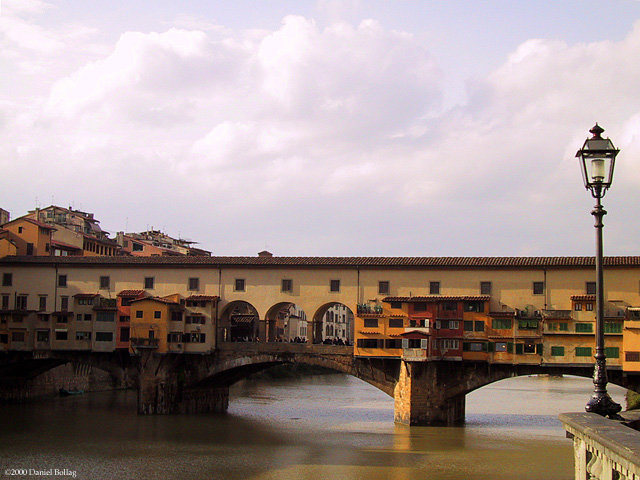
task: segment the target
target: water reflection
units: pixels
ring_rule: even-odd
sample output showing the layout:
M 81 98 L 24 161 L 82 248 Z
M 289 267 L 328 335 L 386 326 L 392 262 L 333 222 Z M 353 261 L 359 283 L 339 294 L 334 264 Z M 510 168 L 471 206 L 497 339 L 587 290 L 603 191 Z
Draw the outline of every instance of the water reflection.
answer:
M 244 382 L 234 387 L 228 415 L 136 416 L 136 392 L 110 392 L 55 399 L 45 402 L 0 407 L 3 423 L 0 433 L 0 457 L 3 468 L 66 468 L 77 471 L 78 478 L 109 479 L 263 479 L 399 479 L 563 479 L 572 479 L 572 447 L 556 418 L 561 411 L 582 411 L 593 386 L 589 379 L 530 377 L 505 380 L 474 392 L 467 397 L 467 421 L 464 427 L 407 427 L 393 424 L 393 399 L 357 379 L 341 375 L 327 375 L 294 380 Z M 612 386 L 610 391 L 616 402 L 623 402 L 624 390 Z

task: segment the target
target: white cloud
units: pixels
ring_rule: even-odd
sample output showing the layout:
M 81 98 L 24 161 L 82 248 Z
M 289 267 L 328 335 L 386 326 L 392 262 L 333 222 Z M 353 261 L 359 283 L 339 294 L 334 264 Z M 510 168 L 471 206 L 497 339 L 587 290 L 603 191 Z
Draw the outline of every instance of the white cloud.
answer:
M 467 105 L 441 112 L 444 80 L 437 62 L 413 34 L 391 30 L 371 18 L 355 23 L 332 21 L 322 28 L 311 18 L 289 15 L 275 31 L 235 31 L 186 16 L 177 17 L 181 27 L 153 33 L 126 32 L 103 54 L 103 46 L 89 41 L 82 46 L 88 59 L 70 73 L 66 67 L 51 71 L 55 81 L 16 102 L 7 92 L 0 99 L 0 166 L 20 185 L 30 185 L 27 193 L 11 186 L 5 195 L 50 197 L 52 191 L 94 199 L 93 209 L 107 230 L 116 230 L 107 219 L 140 217 L 137 224 L 181 223 L 178 228 L 217 253 L 252 254 L 234 249 L 246 244 L 234 237 L 248 231 L 262 242 L 267 236 L 278 254 L 390 254 L 403 255 L 582 254 L 591 252 L 592 240 L 571 231 L 584 201 L 574 154 L 595 121 L 600 122 L 622 150 L 618 190 L 624 195 L 636 191 L 639 182 L 640 66 L 629 60 L 640 56 L 640 24 L 623 41 L 573 44 L 558 40 L 534 39 L 524 42 L 489 76 L 475 81 Z M 32 21 L 25 24 L 67 46 L 74 31 L 90 41 L 95 32 L 90 26 L 52 32 Z M 19 61 L 32 61 L 26 42 L 13 42 Z M 56 44 L 48 50 L 54 65 L 62 64 L 63 50 Z M 35 1 L 24 15 L 34 15 L 47 5 Z M 299 234 L 297 241 L 277 236 L 280 229 Z M 633 242 L 619 234 L 621 248 L 629 249 Z M 640 234 L 639 227 L 628 227 L 623 235 Z

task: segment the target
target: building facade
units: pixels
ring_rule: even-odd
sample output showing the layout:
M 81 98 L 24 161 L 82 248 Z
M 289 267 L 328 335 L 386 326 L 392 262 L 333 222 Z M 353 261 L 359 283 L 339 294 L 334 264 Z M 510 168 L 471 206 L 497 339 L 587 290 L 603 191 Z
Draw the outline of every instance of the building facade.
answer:
M 8 257 L 0 259 L 0 350 L 54 349 L 107 351 L 152 348 L 159 353 L 205 353 L 214 350 L 220 341 L 278 341 L 287 327 L 289 336 L 304 337 L 307 342 L 323 343 L 327 338 L 342 338 L 353 343 L 354 356 L 377 358 L 402 358 L 408 361 L 436 360 L 544 364 L 592 364 L 595 351 L 595 277 L 593 257 L 505 258 L 298 258 L 263 256 L 253 257 Z M 640 257 L 607 257 L 605 265 L 605 331 L 608 365 L 631 372 L 640 372 Z

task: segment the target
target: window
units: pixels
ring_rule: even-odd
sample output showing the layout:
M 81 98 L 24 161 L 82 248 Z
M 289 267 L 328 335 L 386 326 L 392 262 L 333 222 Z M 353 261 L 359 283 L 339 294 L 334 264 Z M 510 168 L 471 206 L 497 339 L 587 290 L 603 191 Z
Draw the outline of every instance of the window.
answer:
M 621 322 L 606 322 L 604 325 L 604 333 L 622 333 L 623 326 Z
M 76 333 L 76 340 L 82 341 L 85 340 L 90 340 L 91 338 L 91 332 L 85 332 L 79 331 L 77 332 Z
M 58 287 L 65 288 L 63 287 L 67 287 L 67 277 L 66 273 L 65 275 L 60 274 L 59 276 L 58 274 Z
M 402 340 L 400 339 L 385 339 L 385 348 L 394 349 L 398 349 L 402 348 Z
M 393 309 L 401 309 L 402 307 L 402 302 L 401 302 L 394 301 L 390 303 L 390 307 Z
M 364 321 L 364 327 L 367 328 L 377 328 L 378 326 L 378 319 L 376 318 L 365 318 Z
M 39 330 L 37 331 L 36 332 L 36 341 L 41 342 L 48 342 L 49 340 L 49 330 Z
M 507 319 L 496 318 L 492 319 L 492 328 L 497 330 L 504 329 L 511 329 L 512 327 L 512 323 L 511 319 Z
M 144 249 L 144 245 L 136 242 L 132 242 L 132 251 L 137 252 L 143 251 Z
M 121 297 L 121 306 L 130 306 L 132 301 L 133 299 L 134 301 L 134 297 L 123 297 L 125 296 Z
M 26 255 L 33 255 L 34 253 L 34 244 L 32 243 L 27 243 Z
M 416 312 L 423 312 L 427 311 L 427 303 L 425 302 L 417 302 L 413 304 L 413 310 Z
M 136 313 L 136 318 L 143 318 L 143 312 L 142 310 L 138 310 L 134 313 Z
M 186 333 L 184 337 L 184 341 L 188 343 L 205 343 L 206 335 L 205 333 Z
M 199 289 L 199 278 L 195 277 L 188 279 L 188 290 L 191 291 L 198 291 Z
M 467 312 L 484 312 L 484 302 L 482 301 L 465 301 L 464 304 L 464 311 Z
M 429 283 L 429 290 L 430 294 L 436 294 L 434 295 L 440 294 L 440 282 L 434 281 L 433 281 Z
M 459 340 L 455 339 L 444 339 L 440 340 L 440 349 L 443 350 L 457 350 L 459 347 Z
M 292 292 L 293 290 L 293 280 L 291 279 L 282 279 L 281 286 L 281 291 L 284 292 Z
M 120 315 L 119 320 L 121 322 L 130 322 L 130 316 L 123 316 L 125 315 L 121 316 Z
M 12 273 L 3 273 L 2 284 L 2 286 L 12 286 Z
M 596 293 L 596 282 L 586 282 L 586 294 L 591 295 L 595 295 Z
M 24 342 L 26 337 L 26 332 L 20 331 L 21 332 L 13 331 L 15 332 L 11 332 L 11 340 L 14 342 Z
M 632 362 L 640 362 L 640 352 L 625 352 L 625 361 Z
M 568 323 L 564 322 L 560 322 L 559 324 L 558 322 L 558 329 L 561 331 L 568 331 Z
M 182 342 L 183 334 L 179 332 L 172 332 L 168 334 L 168 340 L 167 338 L 168 343 L 180 343 Z
M 145 277 L 144 280 L 144 288 L 147 289 L 154 289 L 154 285 L 155 281 L 154 277 Z
M 521 344 L 516 345 L 516 354 L 517 352 L 519 346 L 523 349 L 523 353 L 528 354 L 535 354 L 536 352 L 536 345 L 532 343 L 525 343 L 522 347 Z
M 76 321 L 80 322 L 81 320 L 82 322 L 83 316 L 82 314 L 81 314 L 77 314 L 76 317 Z
M 109 289 L 110 287 L 110 277 L 108 276 L 100 276 L 99 283 L 100 281 L 100 289 Z
M 484 321 L 475 321 L 474 324 L 476 333 L 477 332 L 484 332 L 485 326 L 485 325 Z
M 564 346 L 551 346 L 551 351 L 550 355 L 553 356 L 564 356 L 565 352 L 565 350 Z
M 330 280 L 330 292 L 340 292 L 340 280 L 338 279 L 333 279 L 335 280 Z
M 27 306 L 28 296 L 26 295 L 18 295 L 16 298 L 16 310 L 27 310 Z
M 440 324 L 440 329 L 450 329 L 455 330 L 459 328 L 459 321 L 457 320 L 440 320 L 439 322 L 435 322 Z
M 486 344 L 487 343 L 479 342 L 463 342 L 463 351 L 478 352 L 487 351 Z
M 575 303 L 574 308 L 575 311 L 582 311 L 582 304 L 580 303 Z
M 186 324 L 205 324 L 205 317 L 202 315 L 194 315 L 192 316 L 186 316 L 185 321 Z
M 4 310 L 8 310 L 9 308 L 9 295 L 2 295 L 2 302 L 1 309 Z
M 585 310 L 588 311 L 593 311 L 594 305 L 593 303 L 586 303 L 585 306 Z
M 358 339 L 357 342 L 357 347 L 360 348 L 384 348 L 384 340 L 382 339 Z
M 605 347 L 605 356 L 608 358 L 619 358 L 619 347 Z
M 68 323 L 68 318 L 67 316 L 63 314 L 64 315 L 56 315 L 54 316 L 56 323 Z
M 533 282 L 533 294 L 536 295 L 540 295 L 544 294 L 544 282 Z
M 474 322 L 465 320 L 464 323 L 464 331 L 473 331 L 474 326 Z
M 161 317 L 161 311 L 154 311 L 154 319 L 161 319 L 162 315 Z
M 593 324 L 589 323 L 576 323 L 575 326 L 575 331 L 577 332 L 584 333 L 588 333 L 593 332 Z
M 532 320 L 526 319 L 528 320 L 519 320 L 518 323 L 518 329 L 521 330 L 536 330 L 538 327 L 538 321 L 536 320 Z
M 235 279 L 234 287 L 234 291 L 245 291 L 245 279 L 241 278 L 237 278 L 239 279 Z
M 114 322 L 115 320 L 115 312 L 109 311 L 98 311 L 96 314 L 96 321 L 107 322 Z M 85 316 L 85 320 L 87 320 L 86 318 Z
M 498 353 L 507 351 L 507 343 L 505 342 L 499 342 L 495 343 L 495 352 L 499 352 Z
M 379 281 L 378 284 L 378 293 L 381 294 L 386 294 L 388 295 L 390 291 L 390 282 L 388 281 Z
M 171 314 L 171 320 L 174 321 L 182 321 L 182 312 L 180 311 L 172 311 Z
M 492 283 L 487 281 L 482 281 L 484 282 L 480 282 L 480 293 L 483 295 L 491 295 L 492 291 Z
M 441 309 L 444 311 L 457 311 L 458 307 L 458 302 L 450 301 L 446 301 L 448 302 L 442 302 L 441 305 Z
M 66 341 L 68 338 L 68 331 L 66 330 L 56 330 L 55 335 L 55 339 L 59 341 Z
M 404 322 L 403 318 L 390 318 L 389 321 L 389 327 L 392 328 L 403 328 L 404 326 Z
M 84 321 L 91 321 L 92 319 L 92 314 L 84 314 Z
M 95 338 L 96 342 L 109 342 L 113 341 L 113 332 L 95 332 Z
M 120 341 L 126 342 L 130 340 L 130 328 L 128 327 L 121 327 L 120 330 Z
M 40 296 L 39 299 L 39 311 L 45 311 L 47 306 L 47 297 L 45 296 Z
M 575 351 L 575 355 L 578 357 L 589 357 L 592 355 L 591 352 L 591 348 L 589 347 L 576 347 Z

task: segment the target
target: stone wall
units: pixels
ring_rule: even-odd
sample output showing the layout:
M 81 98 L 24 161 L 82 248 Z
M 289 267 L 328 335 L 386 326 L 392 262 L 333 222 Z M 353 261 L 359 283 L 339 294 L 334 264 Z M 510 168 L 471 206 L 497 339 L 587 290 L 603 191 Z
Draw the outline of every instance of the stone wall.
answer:
M 67 363 L 54 368 L 30 379 L 17 379 L 5 381 L 0 389 L 0 401 L 10 402 L 58 395 L 60 389 L 77 390 L 84 390 L 85 392 L 111 390 L 126 387 L 121 380 L 104 371 L 85 364 L 77 364 Z

